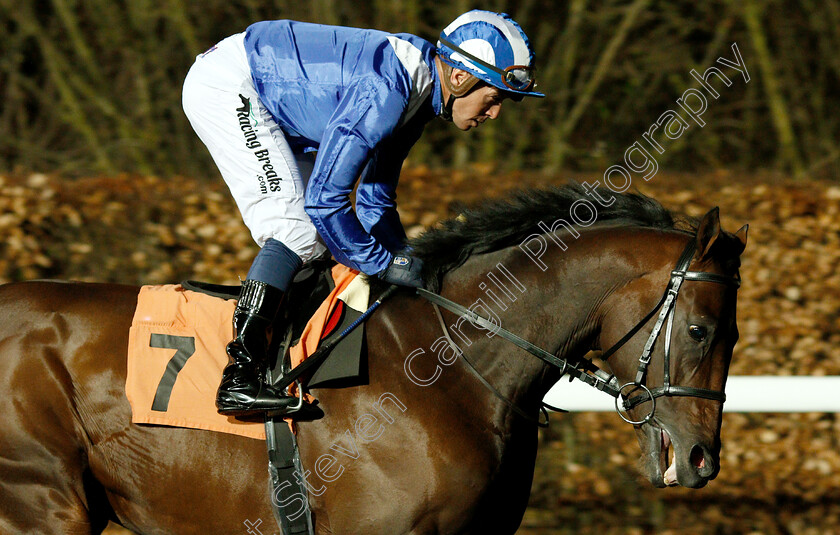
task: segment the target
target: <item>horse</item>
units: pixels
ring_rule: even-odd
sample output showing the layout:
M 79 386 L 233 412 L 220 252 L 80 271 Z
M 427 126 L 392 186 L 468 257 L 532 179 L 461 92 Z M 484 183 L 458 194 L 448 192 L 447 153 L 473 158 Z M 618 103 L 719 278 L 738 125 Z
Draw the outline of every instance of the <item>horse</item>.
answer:
M 631 193 L 591 196 L 578 185 L 517 193 L 510 200 L 485 203 L 441 224 L 412 241 L 413 253 L 423 259 L 427 287 L 572 364 L 626 339 L 602 365 L 621 385 L 624 400 L 635 393 L 645 399 L 624 405 L 624 417 L 633 424 L 641 451 L 643 473 L 654 486 L 702 487 L 718 474 L 723 393 L 737 333 L 735 285 L 714 282 L 739 280 L 739 258 L 746 245 L 746 226 L 734 234 L 722 230 L 716 208 L 699 220 L 677 217 L 651 198 Z M 145 534 L 272 533 L 273 513 L 267 483 L 267 453 L 262 441 L 209 431 L 133 424 L 125 392 L 127 339 L 139 288 L 125 285 L 31 280 L 0 286 L 0 386 L 0 533 L 100 534 L 110 519 L 132 531 Z M 384 302 L 366 323 L 367 379 L 355 387 L 311 389 L 325 414 L 321 420 L 297 423 L 297 438 L 304 470 L 298 476 L 307 489 L 316 534 L 513 534 L 527 507 L 538 445 L 537 417 L 544 395 L 565 371 L 512 346 L 493 330 L 438 309 L 407 288 Z M 667 338 L 655 339 L 642 382 L 635 381 L 645 340 L 655 329 L 651 311 L 672 279 L 676 260 L 687 250 L 686 266 L 713 279 L 686 277 L 668 319 Z M 717 393 L 712 395 L 646 395 L 667 382 L 689 391 Z

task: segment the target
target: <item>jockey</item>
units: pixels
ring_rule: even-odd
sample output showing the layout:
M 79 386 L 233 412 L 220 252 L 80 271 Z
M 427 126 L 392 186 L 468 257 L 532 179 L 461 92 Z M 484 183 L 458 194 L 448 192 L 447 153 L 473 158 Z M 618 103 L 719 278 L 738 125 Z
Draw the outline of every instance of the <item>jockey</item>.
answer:
M 545 95 L 534 91 L 534 53 L 523 30 L 508 15 L 476 10 L 464 13 L 442 31 L 437 46 L 413 35 L 286 21 L 267 21 L 253 24 L 244 32 L 227 38 L 197 57 L 184 82 L 183 106 L 190 123 L 214 159 L 255 241 L 261 248 L 243 282 L 233 321 L 236 337 L 227 347 L 230 362 L 223 374 L 216 401 L 219 413 L 237 415 L 268 411 L 274 414 L 285 414 L 298 401 L 262 382 L 267 360 L 267 332 L 299 267 L 328 249 L 338 262 L 397 286 L 422 287 L 421 261 L 406 251 L 406 236 L 396 209 L 396 188 L 402 163 L 428 122 L 438 115 L 466 131 L 498 116 L 503 99 Z M 358 179 L 354 212 L 349 197 Z

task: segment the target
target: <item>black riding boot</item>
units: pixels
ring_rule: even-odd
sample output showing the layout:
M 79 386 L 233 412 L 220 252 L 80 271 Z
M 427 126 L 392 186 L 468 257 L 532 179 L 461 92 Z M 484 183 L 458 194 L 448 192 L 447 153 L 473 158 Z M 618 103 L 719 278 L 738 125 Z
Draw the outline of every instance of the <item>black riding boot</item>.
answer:
M 280 307 L 284 294 L 281 290 L 260 281 L 244 280 L 242 284 L 239 300 L 233 318 L 235 337 L 227 346 L 227 352 L 231 360 L 224 370 L 216 401 L 218 411 L 223 414 L 236 416 L 264 412 L 274 415 L 284 414 L 299 403 L 298 398 L 288 396 L 263 381 L 268 359 L 267 353 L 268 347 L 267 330 L 271 325 Z

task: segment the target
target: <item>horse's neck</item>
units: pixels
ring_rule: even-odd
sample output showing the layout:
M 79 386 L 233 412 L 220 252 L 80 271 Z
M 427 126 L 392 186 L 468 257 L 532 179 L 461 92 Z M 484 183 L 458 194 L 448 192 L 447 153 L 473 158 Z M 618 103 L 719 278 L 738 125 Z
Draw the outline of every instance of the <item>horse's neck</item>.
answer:
M 443 294 L 491 319 L 497 319 L 502 327 L 546 350 L 570 361 L 580 358 L 591 348 L 600 328 L 600 316 L 602 305 L 614 291 L 639 274 L 640 268 L 620 259 L 634 257 L 632 245 L 618 235 L 605 234 L 604 239 L 583 240 L 564 250 L 557 247 L 542 258 L 543 265 L 536 263 L 516 247 L 472 258 L 446 278 Z M 461 341 L 469 341 L 469 347 L 459 344 L 481 373 L 507 398 L 519 403 L 536 403 L 558 378 L 558 370 L 549 368 L 541 360 L 518 349 L 498 335 L 487 338 L 487 331 L 462 330 Z

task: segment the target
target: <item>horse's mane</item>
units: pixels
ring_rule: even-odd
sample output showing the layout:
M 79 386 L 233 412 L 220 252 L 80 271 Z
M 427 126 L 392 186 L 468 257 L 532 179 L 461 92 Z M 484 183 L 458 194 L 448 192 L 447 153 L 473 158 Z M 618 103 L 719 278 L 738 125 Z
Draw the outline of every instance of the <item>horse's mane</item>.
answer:
M 580 184 L 571 182 L 564 186 L 541 189 L 528 189 L 515 192 L 507 199 L 490 201 L 471 208 L 464 209 L 458 217 L 443 221 L 410 242 L 414 254 L 424 260 L 424 276 L 430 289 L 437 288 L 444 274 L 460 266 L 472 255 L 491 252 L 519 244 L 531 234 L 542 232 L 537 225 L 541 221 L 550 226 L 558 217 L 571 223 L 570 210 L 574 202 L 583 199 L 590 200 L 597 208 L 597 221 L 593 225 L 606 224 L 695 231 L 697 221 L 684 217 L 676 217 L 656 200 L 639 193 L 621 193 L 604 192 L 603 199 L 615 198 L 613 203 L 605 207 L 591 199 Z

